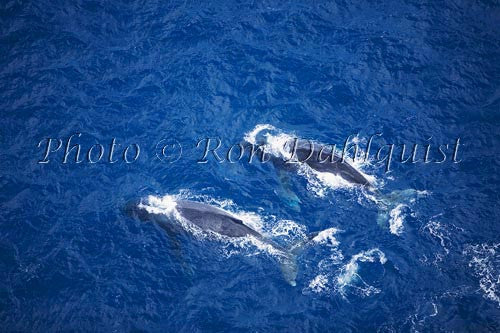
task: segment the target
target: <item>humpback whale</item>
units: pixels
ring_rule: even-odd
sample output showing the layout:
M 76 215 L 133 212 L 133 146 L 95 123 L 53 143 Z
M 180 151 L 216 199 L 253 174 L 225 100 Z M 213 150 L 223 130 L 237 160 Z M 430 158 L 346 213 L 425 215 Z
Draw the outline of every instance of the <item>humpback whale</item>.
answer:
M 246 225 L 243 221 L 223 209 L 207 204 L 199 202 L 186 200 L 175 200 L 170 208 L 171 213 L 170 216 L 163 211 L 144 203 L 131 203 L 127 206 L 126 213 L 130 216 L 138 219 L 142 221 L 153 221 L 169 232 L 183 228 L 177 223 L 175 223 L 175 218 L 180 219 L 191 226 L 195 226 L 202 231 L 206 231 L 231 238 L 253 237 L 262 242 L 273 247 L 276 251 L 283 275 L 287 282 L 292 286 L 296 286 L 297 267 L 296 260 L 296 250 L 300 248 L 305 244 L 294 244 L 294 247 L 290 249 L 285 249 L 260 233 Z M 315 235 L 311 233 L 311 238 Z
M 292 156 L 291 159 L 295 159 L 299 163 L 305 163 L 314 170 L 324 173 L 331 173 L 339 176 L 350 184 L 360 186 L 372 195 L 368 197 L 375 202 L 378 208 L 377 222 L 380 226 L 390 219 L 391 210 L 395 209 L 398 205 L 407 201 L 412 202 L 416 200 L 419 196 L 425 195 L 425 192 L 420 192 L 413 189 L 395 190 L 388 194 L 383 194 L 368 180 L 366 176 L 349 163 L 341 158 L 335 151 L 325 152 L 322 151 L 323 146 L 310 142 L 309 144 L 299 143 L 295 139 L 293 144 L 288 148 Z M 287 163 L 282 160 L 272 162 L 276 165 L 280 163 Z
M 291 171 L 298 165 L 304 164 L 316 172 L 324 173 L 328 173 L 339 176 L 349 184 L 360 185 L 370 188 L 373 187 L 368 178 L 360 171 L 345 159 L 338 155 L 335 150 L 335 146 L 329 146 L 298 138 L 282 132 L 273 126 L 268 124 L 261 124 L 256 126 L 253 130 L 245 134 L 242 145 L 250 145 L 252 154 L 259 149 L 261 153 L 261 161 L 266 161 L 270 160 L 278 170 Z
M 242 145 L 250 145 L 252 152 L 260 150 L 260 159 L 264 162 L 270 161 L 278 172 L 281 187 L 276 189 L 276 193 L 280 196 L 291 209 L 300 212 L 300 200 L 292 190 L 288 173 L 296 173 L 301 165 L 305 165 L 314 171 L 320 174 L 331 174 L 336 176 L 349 185 L 358 185 L 371 191 L 375 191 L 373 186 L 366 176 L 346 160 L 344 160 L 336 153 L 334 149 L 325 149 L 326 146 L 310 141 L 300 140 L 287 135 L 283 136 L 265 136 L 257 137 L 261 129 L 257 128 L 250 135 L 246 135 Z M 273 127 L 267 128 L 263 129 L 274 129 Z
M 253 130 L 245 134 L 243 143 L 252 146 L 251 152 L 261 150 L 261 161 L 271 161 L 278 173 L 281 186 L 275 190 L 278 195 L 293 210 L 300 211 L 300 200 L 291 188 L 288 175 L 291 173 L 302 174 L 305 166 L 312 171 L 321 179 L 331 179 L 324 176 L 335 175 L 334 181 L 361 188 L 367 197 L 377 205 L 378 210 L 377 221 L 380 226 L 390 220 L 390 214 L 400 203 L 413 202 L 425 192 L 410 189 L 394 191 L 388 194 L 383 194 L 372 182 L 369 177 L 364 174 L 345 158 L 335 151 L 334 147 L 298 138 L 283 132 L 268 124 L 262 124 L 256 126 Z
M 371 188 L 372 186 L 369 180 L 358 170 L 347 161 L 343 159 L 333 151 L 325 151 L 324 146 L 310 142 L 308 143 L 300 142 L 297 138 L 292 141 L 286 142 L 283 148 L 285 152 L 289 155 L 287 159 L 273 155 L 271 157 L 273 164 L 287 170 L 291 164 L 300 163 L 305 163 L 312 169 L 319 172 L 330 173 L 340 176 L 346 181 L 352 184 L 365 186 Z
M 395 190 L 388 194 L 384 194 L 371 183 L 364 174 L 347 161 L 342 159 L 335 151 L 323 152 L 323 145 L 311 143 L 301 143 L 296 140 L 287 142 L 284 146 L 284 151 L 289 154 L 287 159 L 275 155 L 271 155 L 271 160 L 274 166 L 280 170 L 280 175 L 281 182 L 283 186 L 288 187 L 281 171 L 282 170 L 292 171 L 293 166 L 301 163 L 305 164 L 315 171 L 322 173 L 328 173 L 340 176 L 343 180 L 352 185 L 359 186 L 365 190 L 369 199 L 375 202 L 378 208 L 377 221 L 379 225 L 385 224 L 390 218 L 390 211 L 402 203 L 408 201 L 413 202 L 424 193 L 412 189 L 400 190 Z M 297 206 L 298 198 L 289 189 L 285 189 L 289 196 L 287 201 L 293 208 Z

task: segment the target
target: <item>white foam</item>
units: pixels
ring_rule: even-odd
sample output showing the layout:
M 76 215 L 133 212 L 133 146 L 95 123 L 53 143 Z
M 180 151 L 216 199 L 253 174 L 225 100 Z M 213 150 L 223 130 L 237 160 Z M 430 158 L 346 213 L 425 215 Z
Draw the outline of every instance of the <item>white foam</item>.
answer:
M 215 237 L 209 232 L 205 232 L 195 225 L 185 220 L 180 214 L 176 208 L 177 206 L 177 200 L 179 200 L 182 195 L 166 195 L 161 197 L 152 195 L 147 196 L 145 200 L 141 200 L 138 207 L 144 209 L 149 213 L 153 214 L 164 215 L 172 218 L 172 223 L 175 223 L 174 220 L 183 228 L 194 236 L 198 239 L 202 239 L 208 237 Z
M 339 230 L 335 228 L 330 228 L 322 231 L 317 234 L 312 240 L 317 243 L 320 244 L 325 244 L 332 247 L 336 247 L 340 244 L 338 240 L 335 238 L 335 234 L 339 232 Z
M 358 144 L 362 142 L 362 141 L 366 141 L 367 140 L 362 140 L 359 136 L 359 134 L 356 135 L 349 141 L 355 144 Z
M 432 302 L 431 303 L 433 307 L 433 313 L 429 315 L 431 316 L 429 317 L 435 317 L 438 313 L 438 308 L 436 303 Z
M 390 211 L 390 217 L 389 221 L 390 225 L 390 231 L 392 234 L 399 235 L 402 233 L 403 229 L 403 224 L 405 216 L 404 212 L 404 208 L 407 207 L 405 204 L 398 204 L 397 206 Z
M 250 212 L 239 210 L 230 211 L 226 210 L 228 212 L 232 215 L 244 222 L 245 226 L 246 225 L 252 229 L 262 234 L 267 234 L 267 233 L 264 227 L 264 221 L 263 221 L 261 216 L 253 212 Z
M 327 275 L 319 274 L 312 280 L 310 282 L 308 287 L 313 291 L 317 293 L 323 292 L 324 291 L 328 289 L 327 282 L 328 284 L 328 279 Z
M 464 253 L 472 257 L 468 266 L 473 268 L 476 275 L 479 279 L 479 284 L 480 288 L 484 294 L 484 297 L 496 302 L 500 308 L 500 254 L 497 253 L 500 248 L 500 243 L 491 245 L 485 244 L 480 244 L 467 247 Z
M 354 187 L 354 184 L 349 182 L 340 176 L 332 173 L 326 172 L 320 172 L 315 170 L 311 168 L 306 164 L 301 164 L 298 169 L 298 174 L 306 178 L 308 183 L 307 186 L 308 190 L 312 192 L 319 197 L 324 197 L 329 190 L 342 189 L 349 189 Z
M 317 266 L 320 272 L 324 272 L 324 273 L 329 275 L 332 274 L 332 270 L 333 270 L 337 269 L 335 267 L 343 263 L 344 258 L 343 254 L 341 250 L 337 248 L 332 248 L 330 254 L 325 258 L 320 261 Z
M 306 227 L 302 225 L 298 224 L 294 221 L 290 220 L 279 220 L 272 228 L 271 233 L 274 237 L 278 237 L 283 236 L 287 238 L 295 238 L 299 237 L 305 240 L 306 236 Z
M 404 229 L 404 222 L 408 214 L 413 217 L 417 216 L 415 211 L 413 210 L 413 206 L 418 198 L 428 195 L 429 191 L 421 191 L 413 189 L 396 190 L 386 194 L 382 194 L 378 191 L 374 192 L 370 190 L 363 189 L 363 197 L 372 202 L 378 206 L 379 212 L 378 222 L 381 224 L 385 224 L 386 220 L 389 224 L 389 230 L 391 233 L 400 236 Z M 363 204 L 362 202 L 358 196 L 358 203 Z
M 230 199 L 224 199 L 218 198 L 205 194 L 194 194 L 187 190 L 181 190 L 179 194 L 173 196 L 178 200 L 189 200 L 198 201 L 215 206 L 224 210 L 228 210 L 232 209 L 236 207 L 235 203 Z
M 224 236 L 219 235 L 218 239 L 223 242 L 224 254 L 228 257 L 235 255 L 239 255 L 243 254 L 246 256 L 253 256 L 263 254 L 267 254 L 278 258 L 285 257 L 286 253 L 274 247 L 270 244 L 260 240 L 254 237 L 250 236 L 235 238 Z M 236 248 L 232 247 L 236 245 Z M 229 252 L 228 249 L 232 249 Z
M 145 202 L 141 201 L 138 206 L 139 208 L 144 209 L 149 213 L 154 214 L 162 214 L 170 216 L 177 213 L 176 206 L 177 205 L 176 201 L 176 197 L 172 195 L 166 195 L 162 197 L 152 196 L 154 195 L 149 195 Z
M 282 133 L 275 135 L 269 134 L 271 133 L 266 133 L 265 137 L 267 142 L 265 146 L 266 148 L 266 152 L 270 153 L 275 156 L 281 158 L 285 161 L 290 161 L 290 163 L 293 163 L 292 157 L 292 152 L 287 149 L 288 145 L 291 143 L 294 138 L 292 136 Z
M 381 292 L 381 290 L 365 282 L 359 273 L 360 264 L 364 262 L 378 262 L 383 265 L 387 262 L 385 254 L 377 248 L 373 248 L 369 250 L 360 252 L 352 256 L 349 261 L 342 263 L 344 259 L 342 252 L 337 247 L 329 246 L 330 251 L 330 255 L 319 262 L 317 266 L 318 270 L 313 278 L 304 290 L 306 294 L 310 292 L 319 293 L 337 293 L 346 298 L 349 292 L 365 297 Z M 338 230 L 331 228 L 319 233 L 313 240 L 317 244 L 333 244 L 338 245 L 338 241 L 333 236 Z
M 447 244 L 450 240 L 449 237 L 449 233 L 447 229 L 439 222 L 435 221 L 430 221 L 430 222 L 426 224 L 423 228 L 423 229 L 428 231 L 430 235 L 438 239 L 442 248 L 444 249 L 446 255 L 449 254 L 449 249 L 447 248 Z M 438 257 L 436 258 L 439 260 L 442 258 Z
M 432 193 L 431 192 L 426 190 L 416 190 L 417 196 L 417 197 L 421 197 L 428 196 Z
M 351 260 L 342 268 L 341 272 L 336 279 L 336 287 L 342 295 L 345 295 L 345 291 L 346 287 L 352 287 L 361 292 L 363 296 L 368 296 L 374 293 L 380 292 L 380 290 L 367 284 L 358 274 L 359 266 L 359 262 L 374 262 L 378 259 L 381 264 L 385 264 L 387 260 L 384 253 L 376 247 L 367 251 L 364 251 L 352 256 Z M 355 285 L 354 281 L 359 281 L 359 283 Z
M 336 275 L 334 275 L 338 268 L 342 263 L 344 257 L 341 250 L 338 247 L 340 243 L 335 236 L 340 230 L 336 228 L 328 228 L 318 233 L 311 241 L 315 244 L 326 246 L 323 248 L 318 248 L 321 254 L 327 248 L 330 254 L 322 254 L 323 259 L 320 260 L 317 265 L 317 276 L 309 285 L 309 289 L 317 293 L 324 292 L 328 292 L 332 289 L 326 284 Z
M 245 141 L 251 144 L 256 144 L 257 142 L 256 138 L 259 133 L 264 130 L 275 130 L 275 127 L 271 125 L 267 124 L 259 124 L 255 126 L 255 128 L 251 131 L 246 133 L 244 137 Z

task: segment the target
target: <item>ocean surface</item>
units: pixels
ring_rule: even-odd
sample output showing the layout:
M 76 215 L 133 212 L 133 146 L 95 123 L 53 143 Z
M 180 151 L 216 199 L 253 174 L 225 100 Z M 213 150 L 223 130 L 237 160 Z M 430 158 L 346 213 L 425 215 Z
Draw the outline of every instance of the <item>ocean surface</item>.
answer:
M 496 1 L 206 1 L 5 1 L 0 4 L 0 326 L 1 332 L 132 331 L 173 332 L 500 332 L 500 4 Z M 310 139 L 318 143 L 359 145 L 362 151 L 376 132 L 370 157 L 354 165 L 374 183 L 373 191 L 300 167 L 280 171 L 273 163 L 219 162 L 211 152 L 203 161 L 205 138 L 219 139 L 222 159 L 231 146 L 263 135 L 271 147 L 286 138 Z M 295 287 L 284 279 L 279 255 L 271 248 L 250 238 L 233 239 L 188 230 L 173 236 L 155 223 L 130 218 L 125 207 L 138 202 L 166 216 L 178 200 L 200 201 L 224 209 L 285 248 L 310 238 L 296 256 L 298 271 Z M 417 162 L 400 163 L 401 144 L 418 145 Z M 388 172 L 376 149 L 387 144 L 395 144 L 393 161 Z M 431 162 L 423 163 L 425 145 L 429 145 Z M 440 144 L 447 157 L 441 164 Z M 457 138 L 460 146 L 452 157 Z

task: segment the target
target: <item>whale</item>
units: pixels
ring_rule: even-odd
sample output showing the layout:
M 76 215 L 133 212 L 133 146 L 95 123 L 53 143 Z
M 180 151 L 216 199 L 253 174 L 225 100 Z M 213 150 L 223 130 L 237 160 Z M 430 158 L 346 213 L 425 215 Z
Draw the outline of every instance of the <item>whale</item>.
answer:
M 252 237 L 272 247 L 278 255 L 278 259 L 283 276 L 288 283 L 292 286 L 296 286 L 296 279 L 298 271 L 296 260 L 297 251 L 302 248 L 305 244 L 294 244 L 290 249 L 286 249 L 247 225 L 242 220 L 230 213 L 220 208 L 201 202 L 186 200 L 175 200 L 171 206 L 170 209 L 173 214 L 165 214 L 165 212 L 149 205 L 141 201 L 139 203 L 133 202 L 128 204 L 126 210 L 127 215 L 141 221 L 151 221 L 156 223 L 162 228 L 167 230 L 170 234 L 177 233 L 183 228 L 174 220 L 179 219 L 191 226 L 195 227 L 199 230 L 213 233 L 231 238 L 235 238 Z M 309 237 L 314 237 L 314 232 Z
M 425 192 L 412 189 L 395 190 L 387 194 L 382 193 L 371 179 L 372 177 L 366 175 L 357 168 L 355 164 L 350 162 L 354 159 L 346 156 L 335 150 L 335 146 L 327 145 L 317 142 L 292 136 L 268 124 L 259 124 L 252 130 L 246 133 L 241 144 L 251 152 L 251 157 L 256 153 L 261 162 L 271 162 L 278 175 L 280 186 L 273 190 L 289 208 L 297 212 L 301 211 L 301 201 L 292 189 L 290 175 L 299 174 L 304 170 L 300 168 L 305 165 L 320 176 L 331 174 L 338 177 L 347 184 L 362 191 L 370 201 L 374 202 L 377 207 L 377 222 L 381 227 L 391 220 L 391 211 L 400 205 L 413 202 L 418 198 L 425 194 Z
M 357 169 L 345 159 L 344 159 L 335 152 L 327 152 L 326 146 L 312 142 L 305 143 L 295 139 L 285 143 L 283 149 L 289 156 L 285 158 L 271 154 L 270 157 L 274 165 L 285 170 L 289 170 L 294 164 L 301 163 L 307 164 L 313 170 L 324 173 L 330 173 L 339 176 L 351 184 L 363 186 L 371 189 L 373 187 L 370 181 Z
M 251 156 L 257 153 L 260 157 L 261 162 L 271 161 L 274 166 L 281 171 L 291 171 L 296 170 L 297 165 L 304 164 L 316 172 L 324 173 L 328 173 L 339 176 L 349 184 L 359 185 L 373 190 L 373 185 L 365 175 L 347 160 L 344 155 L 340 156 L 337 152 L 334 145 L 327 145 L 289 135 L 268 124 L 261 124 L 256 126 L 253 130 L 245 134 L 241 144 L 245 149 L 250 151 Z
M 361 187 L 370 191 L 376 191 L 373 185 L 366 176 L 348 161 L 340 156 L 332 149 L 326 149 L 326 145 L 290 137 L 286 141 L 281 141 L 276 145 L 269 142 L 267 137 L 262 137 L 256 138 L 258 132 L 254 132 L 254 136 L 245 138 L 241 144 L 246 149 L 252 152 L 256 152 L 261 162 L 271 162 L 277 172 L 281 186 L 275 190 L 278 195 L 286 204 L 291 209 L 297 212 L 301 210 L 300 205 L 301 201 L 291 188 L 290 179 L 289 174 L 297 173 L 298 167 L 304 164 L 316 172 L 326 174 L 332 174 L 339 177 L 349 184 Z
M 375 202 L 378 210 L 377 215 L 377 223 L 382 226 L 390 219 L 390 212 L 400 204 L 407 202 L 412 202 L 426 193 L 412 189 L 395 190 L 387 194 L 381 193 L 367 177 L 354 166 L 334 151 L 327 151 L 322 148 L 326 146 L 312 142 L 300 142 L 296 139 L 285 143 L 283 150 L 287 155 L 286 159 L 282 156 L 270 155 L 270 159 L 273 165 L 279 170 L 280 182 L 284 188 L 285 196 L 285 200 L 290 207 L 296 209 L 300 209 L 297 205 L 301 202 L 296 195 L 290 190 L 287 178 L 283 176 L 283 171 L 290 172 L 299 164 L 305 164 L 317 172 L 333 174 L 340 177 L 351 185 L 358 186 L 368 194 L 368 198 Z

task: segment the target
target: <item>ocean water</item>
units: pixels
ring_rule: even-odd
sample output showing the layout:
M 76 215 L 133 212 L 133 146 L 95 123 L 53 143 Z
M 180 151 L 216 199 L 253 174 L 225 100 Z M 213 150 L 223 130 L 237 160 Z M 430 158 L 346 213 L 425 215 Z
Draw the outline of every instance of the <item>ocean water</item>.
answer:
M 496 332 L 500 331 L 500 165 L 498 157 L 500 140 L 500 6 L 497 1 L 354 1 L 247 1 L 5 1 L 0 4 L 0 327 L 3 332 L 93 331 L 232 332 Z M 390 170 L 373 156 L 355 165 L 375 183 L 376 193 L 346 183 L 338 178 L 300 167 L 282 173 L 273 163 L 219 162 L 210 153 L 202 164 L 204 138 L 221 138 L 221 157 L 233 145 L 257 136 L 258 129 L 277 148 L 284 138 L 301 138 L 327 143 L 367 145 L 370 136 L 380 132 L 373 144 L 420 144 L 418 163 L 398 163 L 398 145 Z M 140 201 L 167 216 L 173 200 L 198 200 L 224 209 L 284 247 L 314 235 L 297 257 L 298 275 L 294 288 L 282 277 L 279 254 L 251 238 L 232 239 L 188 231 L 172 236 L 154 223 L 137 221 L 125 213 L 129 203 Z M 446 162 L 423 163 L 424 146 L 428 144 L 434 161 L 439 160 L 438 145 L 449 144 Z M 90 164 L 87 154 L 95 144 L 103 144 L 103 158 Z M 80 163 L 75 162 L 77 147 L 70 151 L 64 164 L 64 147 L 72 135 L 71 144 L 80 144 Z M 454 163 L 451 154 L 458 137 L 461 143 Z M 90 152 L 91 161 L 99 158 L 99 145 Z M 390 201 L 384 216 L 379 214 L 385 199 Z M 108 161 L 113 139 L 116 146 L 114 158 Z M 51 151 L 60 148 L 44 157 L 49 138 Z

